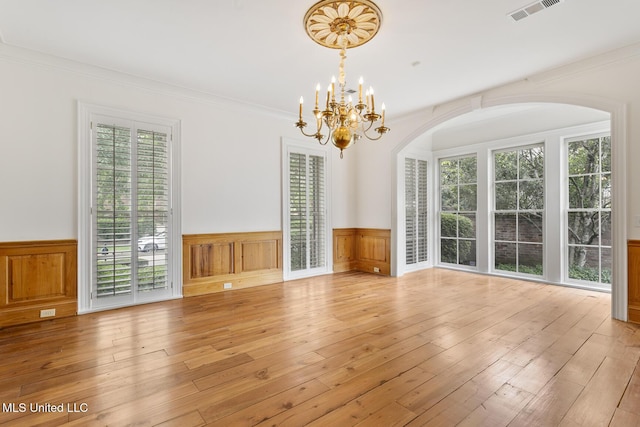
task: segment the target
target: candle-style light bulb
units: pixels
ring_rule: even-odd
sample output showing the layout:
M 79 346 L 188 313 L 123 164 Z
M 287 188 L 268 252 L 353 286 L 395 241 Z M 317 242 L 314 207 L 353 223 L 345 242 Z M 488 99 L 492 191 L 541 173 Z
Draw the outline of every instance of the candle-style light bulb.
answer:
M 332 95 L 331 93 L 332 101 L 335 101 L 335 83 L 336 81 L 335 76 L 332 76 L 331 83 L 331 89 Z
M 362 92 L 363 78 L 362 75 L 359 79 L 359 102 L 361 105 L 362 101 Z
M 320 83 L 318 83 L 316 87 L 315 98 L 315 107 L 316 111 L 318 109 L 319 95 L 320 87 Z
M 369 92 L 371 99 L 371 111 L 374 112 L 375 110 L 374 92 L 373 88 L 371 87 L 369 88 Z
M 381 126 L 384 127 L 385 121 L 385 112 L 386 108 L 384 103 L 382 103 L 381 108 L 382 113 L 381 120 Z
M 367 90 L 366 93 L 366 101 L 367 111 L 370 112 L 371 110 L 371 99 L 369 90 Z
M 300 99 L 299 110 L 299 116 L 300 120 L 302 120 L 303 104 L 303 98 L 301 95 Z
M 327 89 L 326 103 L 326 107 L 327 111 L 329 109 L 329 105 L 331 93 L 331 86 L 329 85 Z

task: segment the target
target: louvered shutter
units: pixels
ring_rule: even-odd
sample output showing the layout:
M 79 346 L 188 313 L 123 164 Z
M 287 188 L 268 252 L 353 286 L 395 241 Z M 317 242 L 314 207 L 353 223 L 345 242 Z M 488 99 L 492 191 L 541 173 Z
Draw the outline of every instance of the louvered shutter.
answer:
M 428 179 L 427 161 L 410 158 L 405 158 L 405 224 L 406 264 L 408 265 L 420 262 L 428 261 L 428 208 L 427 189 Z

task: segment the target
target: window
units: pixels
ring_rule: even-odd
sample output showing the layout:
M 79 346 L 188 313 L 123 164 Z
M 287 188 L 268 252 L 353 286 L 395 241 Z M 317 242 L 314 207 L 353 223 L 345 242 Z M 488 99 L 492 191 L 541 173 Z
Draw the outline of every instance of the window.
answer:
M 85 138 L 81 138 L 81 157 L 87 161 L 81 173 L 81 183 L 88 182 L 81 194 L 81 248 L 83 258 L 90 267 L 85 271 L 81 268 L 80 275 L 86 278 L 87 288 L 80 299 L 80 311 L 115 307 L 165 299 L 179 295 L 182 290 L 173 288 L 173 282 L 178 283 L 180 252 L 172 237 L 179 234 L 179 223 L 173 212 L 177 195 L 173 190 L 175 183 L 173 134 L 178 125 L 157 124 L 126 118 L 127 112 L 116 112 L 123 118 L 90 112 L 82 105 L 80 118 L 88 120 Z M 85 204 L 89 204 L 89 210 L 82 209 Z M 95 110 L 107 110 L 94 106 Z
M 439 205 L 437 212 L 438 248 L 440 253 L 435 262 L 443 266 L 472 267 L 479 272 L 521 277 L 553 283 L 607 291 L 617 287 L 614 271 L 619 271 L 621 260 L 615 260 L 612 249 L 615 245 L 614 220 L 620 215 L 618 234 L 624 227 L 624 210 L 616 215 L 612 195 L 623 191 L 615 186 L 612 179 L 623 154 L 612 149 L 610 121 L 602 121 L 589 124 L 556 129 L 465 146 L 452 147 L 430 154 L 436 159 L 438 182 L 437 198 Z M 407 180 L 399 173 L 407 173 L 399 167 L 398 179 Z M 624 242 L 618 242 L 618 249 L 623 252 Z
M 611 282 L 612 254 L 611 225 L 611 137 L 607 135 L 567 141 L 568 195 L 568 206 L 566 221 L 568 269 L 567 273 L 570 280 L 591 282 L 609 289 Z
M 471 266 L 476 266 L 476 221 L 477 199 L 477 160 L 476 155 L 450 159 L 441 159 L 439 164 L 440 168 L 440 211 L 439 215 L 440 225 L 440 262 Z
M 96 270 L 96 298 L 134 293 L 136 283 L 138 292 L 156 289 L 166 289 L 169 285 L 167 273 L 167 236 L 169 210 L 168 163 L 168 134 L 138 129 L 134 138 L 131 128 L 96 123 L 96 172 L 94 212 L 96 236 L 95 260 Z
M 544 176 L 544 148 L 541 144 L 531 147 L 519 148 L 514 150 L 494 152 L 493 158 L 494 166 L 494 269 L 543 276 L 543 252 Z
M 406 236 L 405 240 L 406 248 L 406 265 L 428 261 L 428 213 L 427 209 L 428 205 L 427 178 L 427 161 L 410 158 L 405 158 L 405 224 Z
M 327 206 L 328 195 L 327 190 L 327 160 L 325 151 L 318 152 L 291 146 L 287 150 L 285 182 L 286 203 L 285 208 L 285 239 L 286 247 L 285 262 L 286 270 L 284 275 L 288 278 L 301 277 L 328 272 L 329 264 L 329 248 Z

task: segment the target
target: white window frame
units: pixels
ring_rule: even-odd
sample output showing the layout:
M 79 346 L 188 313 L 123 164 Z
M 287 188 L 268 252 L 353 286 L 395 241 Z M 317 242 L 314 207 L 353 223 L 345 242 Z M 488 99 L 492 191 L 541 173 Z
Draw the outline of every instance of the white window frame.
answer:
M 331 158 L 328 147 L 320 146 L 310 147 L 307 141 L 302 142 L 290 139 L 282 138 L 282 194 L 283 252 L 283 276 L 284 280 L 290 280 L 332 273 L 333 268 L 333 235 L 331 217 Z M 290 195 L 289 182 L 289 155 L 292 153 L 298 153 L 307 155 L 320 156 L 324 158 L 325 194 L 325 255 L 326 257 L 324 266 L 296 271 L 291 271 L 291 259 L 290 254 L 291 242 L 290 235 L 291 231 L 290 227 L 289 202 Z
M 491 165 L 488 176 L 490 183 L 490 196 L 491 202 L 489 216 L 491 220 L 491 233 L 489 236 L 489 240 L 491 247 L 491 258 L 488 265 L 491 272 L 500 275 L 505 275 L 517 277 L 540 279 L 545 277 L 546 271 L 546 241 L 547 205 L 547 199 L 546 195 L 547 189 L 547 151 L 545 141 L 541 140 L 536 143 L 528 143 L 512 145 L 512 146 L 489 150 L 489 161 Z M 495 207 L 496 196 L 495 191 L 495 161 L 494 154 L 501 152 L 518 151 L 538 146 L 542 147 L 544 155 L 544 170 L 543 183 L 545 195 L 544 198 L 544 207 L 542 211 L 543 223 L 543 237 L 541 242 L 543 263 L 543 274 L 540 276 L 519 272 L 511 272 L 503 270 L 499 270 L 495 268 L 495 216 L 498 212 Z M 517 215 L 521 212 L 519 208 L 513 211 Z M 517 242 L 517 247 L 519 246 L 519 242 Z M 521 181 L 519 177 L 517 181 Z
M 434 263 L 440 266 L 469 271 L 476 271 L 480 268 L 478 256 L 480 249 L 479 232 L 483 229 L 479 227 L 481 219 L 481 199 L 480 195 L 482 179 L 480 179 L 483 168 L 480 166 L 482 159 L 479 152 L 474 150 L 463 150 L 451 155 L 434 156 L 435 174 L 435 187 L 438 190 L 434 192 L 434 204 L 437 210 L 435 220 L 432 222 L 436 228 L 435 232 L 436 240 L 435 244 L 436 250 Z M 442 213 L 448 213 L 451 211 L 442 211 L 441 200 L 441 175 L 440 164 L 441 160 L 457 160 L 469 157 L 476 157 L 476 209 L 475 213 L 476 217 L 475 249 L 476 255 L 475 265 L 474 266 L 457 263 L 446 263 L 441 261 L 442 256 L 441 251 L 441 217 Z M 456 236 L 455 240 L 458 244 L 461 238 Z M 463 238 L 463 242 L 471 240 Z M 457 256 L 459 261 L 459 251 L 457 251 Z M 456 210 L 456 215 L 460 212 Z
M 80 314 L 138 304 L 182 297 L 182 267 L 180 169 L 180 121 L 78 101 L 78 276 L 78 313 Z M 169 148 L 169 172 L 170 176 L 169 203 L 170 214 L 167 244 L 170 249 L 168 255 L 168 280 L 170 288 L 165 292 L 134 296 L 131 300 L 119 301 L 115 298 L 112 304 L 93 304 L 92 292 L 94 271 L 93 256 L 95 246 L 93 232 L 93 186 L 95 170 L 93 163 L 94 159 L 92 135 L 92 125 L 99 117 L 110 117 L 114 123 L 147 123 L 151 126 L 159 127 L 169 130 L 171 137 Z
M 594 132 L 587 132 L 562 138 L 562 156 L 563 166 L 562 171 L 563 193 L 563 214 L 562 219 L 563 223 L 562 232 L 563 260 L 563 265 L 566 266 L 563 270 L 563 280 L 567 283 L 577 287 L 609 292 L 614 283 L 607 285 L 601 283 L 591 282 L 575 279 L 569 277 L 569 265 L 568 252 L 567 248 L 569 239 L 568 234 L 567 214 L 569 211 L 569 202 L 568 185 L 569 181 L 568 160 L 568 143 L 584 139 L 599 138 L 606 136 L 612 137 L 611 151 L 611 170 L 609 173 L 611 177 L 612 193 L 611 222 L 615 221 L 613 197 L 617 194 L 613 177 L 617 173 L 613 171 L 616 167 L 613 154 L 613 140 L 611 131 L 596 131 Z M 615 266 L 613 262 L 613 252 L 616 246 L 613 226 L 611 232 L 612 243 L 611 247 L 612 255 L 612 264 L 611 268 L 613 276 L 615 270 Z M 601 246 L 596 247 L 601 248 Z

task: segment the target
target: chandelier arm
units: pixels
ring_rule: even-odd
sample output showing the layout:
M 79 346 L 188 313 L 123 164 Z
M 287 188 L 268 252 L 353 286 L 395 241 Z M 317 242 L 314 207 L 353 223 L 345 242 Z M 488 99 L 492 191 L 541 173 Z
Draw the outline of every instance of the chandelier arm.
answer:
M 377 137 L 373 137 L 369 135 L 365 130 L 363 133 L 363 134 L 366 138 L 373 141 L 373 140 L 377 140 L 381 138 L 382 136 L 382 134 L 378 135 Z M 370 129 L 371 128 L 367 129 L 370 130 Z
M 298 127 L 303 135 L 309 137 L 317 137 L 319 134 L 319 130 L 314 133 L 307 133 L 304 131 L 304 127 L 306 127 L 306 123 L 302 122 L 298 122 L 297 124 L 296 122 L 296 127 Z
M 331 138 L 331 132 L 329 132 L 329 133 L 324 141 L 324 143 L 321 139 L 323 138 L 323 135 L 318 132 L 317 138 L 319 143 L 324 146 L 325 145 L 328 143 Z
M 361 121 L 361 127 L 363 134 L 367 135 L 366 134 L 373 126 L 375 122 L 376 121 L 368 120 L 365 119 Z M 365 123 L 369 124 L 365 127 Z
M 321 133 L 321 131 L 325 124 L 322 118 L 318 118 L 317 113 L 316 116 L 317 130 L 315 134 L 307 135 L 306 136 L 314 137 L 319 143 L 323 146 L 327 144 L 330 138 L 331 134 L 331 127 L 329 127 L 329 132 L 326 139 L 324 141 L 322 140 L 325 136 Z
M 375 141 L 381 139 L 383 135 L 390 131 L 390 128 L 383 126 L 381 126 L 374 129 L 379 135 L 376 137 L 372 137 L 365 133 L 365 136 L 370 140 Z
M 368 139 L 373 141 L 381 139 L 381 137 L 384 135 L 381 133 L 376 137 L 372 137 L 366 133 L 364 133 L 364 136 Z

